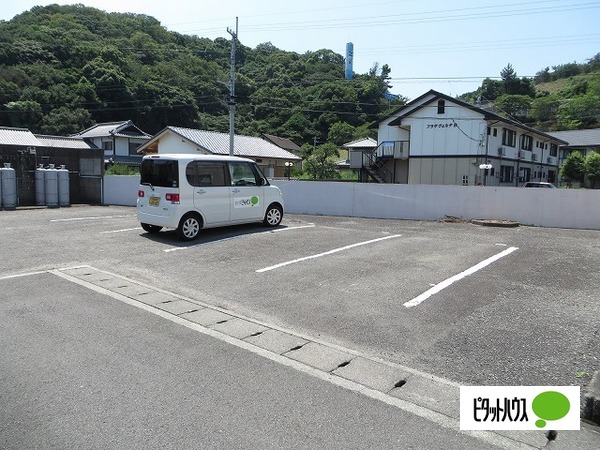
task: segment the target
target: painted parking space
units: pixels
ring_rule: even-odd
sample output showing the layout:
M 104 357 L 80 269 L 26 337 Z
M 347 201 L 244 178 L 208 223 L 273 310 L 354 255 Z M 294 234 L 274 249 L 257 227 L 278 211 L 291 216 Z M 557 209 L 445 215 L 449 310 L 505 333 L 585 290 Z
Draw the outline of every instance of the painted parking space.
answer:
M 600 274 L 593 270 L 600 255 L 600 233 L 592 231 L 531 228 L 495 229 L 464 223 L 445 223 L 320 216 L 286 215 L 281 227 L 271 230 L 255 225 L 206 230 L 194 244 L 180 243 L 173 232 L 160 232 L 157 237 L 141 230 L 131 207 L 74 207 L 62 210 L 36 210 L 3 212 L 1 277 L 27 272 L 86 264 L 252 318 L 262 323 L 271 323 L 350 348 L 447 378 L 474 384 L 584 385 L 598 366 L 597 297 L 600 286 Z M 512 247 L 519 249 L 460 279 L 453 278 Z M 309 257 L 395 234 L 401 236 L 316 257 Z M 404 304 L 426 293 L 431 294 L 420 305 L 409 308 Z M 257 274 L 262 269 L 304 258 L 308 259 Z M 273 332 L 265 332 L 264 341 L 274 346 Z M 51 220 L 104 216 L 94 220 Z M 206 244 L 166 253 L 169 248 L 182 248 L 202 243 Z M 152 294 L 147 301 L 161 301 L 160 296 Z M 232 330 L 246 330 L 233 321 Z M 175 312 L 187 304 L 172 304 Z M 455 281 L 435 292 L 447 280 Z

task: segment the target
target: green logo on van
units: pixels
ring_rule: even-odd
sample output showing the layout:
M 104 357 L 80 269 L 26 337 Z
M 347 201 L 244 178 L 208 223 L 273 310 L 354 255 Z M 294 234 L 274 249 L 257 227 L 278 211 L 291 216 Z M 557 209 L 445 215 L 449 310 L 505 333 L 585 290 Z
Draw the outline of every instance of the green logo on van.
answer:
M 253 196 L 252 198 L 251 196 L 251 202 L 252 206 L 256 206 L 259 202 L 259 198 L 257 196 Z

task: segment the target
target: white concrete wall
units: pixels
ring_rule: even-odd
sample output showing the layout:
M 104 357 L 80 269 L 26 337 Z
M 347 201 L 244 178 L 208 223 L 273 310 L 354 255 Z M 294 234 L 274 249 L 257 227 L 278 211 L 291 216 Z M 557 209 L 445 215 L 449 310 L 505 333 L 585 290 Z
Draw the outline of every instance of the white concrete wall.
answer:
M 449 215 L 467 219 L 491 219 L 514 220 L 524 225 L 565 228 L 590 229 L 600 230 L 600 190 L 570 189 L 545 189 L 506 187 L 472 187 L 454 186 L 321 182 L 276 180 L 275 184 L 282 190 L 286 213 L 420 220 L 437 220 Z M 104 204 L 135 206 L 136 202 L 139 178 L 135 176 L 104 176 Z
M 137 196 L 140 180 L 140 176 L 108 175 L 104 175 L 103 192 L 103 203 L 109 205 L 114 205 L 135 206 L 137 202 Z

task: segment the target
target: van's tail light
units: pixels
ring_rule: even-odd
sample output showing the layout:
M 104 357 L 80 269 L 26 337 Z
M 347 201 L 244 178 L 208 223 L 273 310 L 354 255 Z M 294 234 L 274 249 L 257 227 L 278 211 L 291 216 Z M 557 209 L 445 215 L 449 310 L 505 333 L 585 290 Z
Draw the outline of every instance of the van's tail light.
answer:
M 145 194 L 143 190 L 138 190 L 138 197 L 142 198 L 143 196 L 144 198 Z
M 180 201 L 180 195 L 177 193 L 167 193 L 165 196 L 166 200 L 171 202 L 172 203 L 177 203 L 177 205 Z

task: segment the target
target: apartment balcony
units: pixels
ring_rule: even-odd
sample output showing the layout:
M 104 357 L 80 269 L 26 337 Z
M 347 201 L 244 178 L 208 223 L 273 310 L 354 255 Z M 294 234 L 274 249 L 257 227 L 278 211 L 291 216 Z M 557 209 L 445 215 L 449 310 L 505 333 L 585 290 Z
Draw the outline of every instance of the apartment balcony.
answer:
M 376 149 L 375 153 L 377 158 L 407 159 L 409 156 L 410 144 L 410 140 L 404 140 L 400 141 L 385 141 L 380 144 Z

